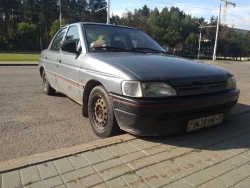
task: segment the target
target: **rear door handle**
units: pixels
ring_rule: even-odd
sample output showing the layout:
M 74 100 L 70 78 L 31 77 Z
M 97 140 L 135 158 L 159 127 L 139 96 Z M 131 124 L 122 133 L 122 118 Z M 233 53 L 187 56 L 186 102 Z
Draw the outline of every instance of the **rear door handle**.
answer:
M 59 60 L 58 63 L 61 63 L 61 60 Z M 59 65 L 60 64 L 57 64 L 57 68 Z

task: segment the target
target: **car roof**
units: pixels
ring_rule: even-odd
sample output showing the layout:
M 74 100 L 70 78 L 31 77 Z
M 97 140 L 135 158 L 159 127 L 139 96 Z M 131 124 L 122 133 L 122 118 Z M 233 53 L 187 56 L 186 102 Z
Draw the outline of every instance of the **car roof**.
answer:
M 113 24 L 98 23 L 94 22 L 75 22 L 77 23 L 67 24 L 69 25 L 64 25 L 64 27 L 67 27 L 73 25 L 96 25 L 109 26 L 126 28 L 139 30 L 139 29 L 131 27 L 119 25 Z

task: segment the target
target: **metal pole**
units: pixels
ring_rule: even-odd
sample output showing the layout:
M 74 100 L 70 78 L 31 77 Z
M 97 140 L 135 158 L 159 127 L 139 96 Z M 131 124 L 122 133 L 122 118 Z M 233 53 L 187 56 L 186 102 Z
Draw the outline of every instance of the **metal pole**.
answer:
M 200 48 L 201 40 L 202 28 L 202 24 L 201 26 L 200 36 L 199 39 L 199 43 L 198 56 L 198 61 L 200 57 Z
M 110 0 L 108 0 L 107 4 L 108 2 L 107 9 L 107 24 L 110 24 Z
M 220 20 L 221 6 L 221 1 L 220 4 L 220 8 L 218 17 L 217 21 L 217 25 L 216 36 L 214 48 L 213 59 L 213 61 L 216 60 L 216 56 L 217 46 L 218 36 L 219 26 Z
M 60 18 L 59 16 L 60 22 L 60 29 L 62 25 L 61 20 L 62 19 L 61 12 L 61 0 L 60 1 Z

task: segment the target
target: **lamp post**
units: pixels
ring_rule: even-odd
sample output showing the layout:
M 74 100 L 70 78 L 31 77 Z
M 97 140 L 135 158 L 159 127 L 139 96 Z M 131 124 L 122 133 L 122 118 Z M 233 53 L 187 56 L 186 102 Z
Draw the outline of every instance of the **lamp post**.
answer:
M 60 29 L 62 25 L 61 21 L 62 23 L 61 10 L 61 0 L 59 1 L 60 5 L 60 14 L 59 18 L 60 22 Z
M 110 0 L 108 0 L 107 11 L 107 24 L 110 24 Z
M 198 60 L 199 60 L 200 54 L 200 49 L 201 37 L 203 25 L 202 25 L 198 22 L 196 20 L 196 24 L 197 22 L 200 26 L 201 30 L 200 30 L 199 43 L 198 54 L 197 58 L 198 56 Z
M 216 54 L 217 46 L 218 37 L 219 25 L 220 20 L 221 6 L 221 0 L 220 3 L 220 7 L 219 14 L 217 20 L 217 25 L 216 36 L 214 48 L 213 58 L 213 62 L 216 58 Z
M 107 8 L 107 24 L 110 24 L 110 0 L 108 0 L 107 4 L 108 5 L 95 11 L 96 12 L 97 12 L 103 9 Z
M 199 42 L 198 57 L 197 55 L 199 61 L 200 56 L 200 52 L 201 38 L 202 32 L 202 28 L 207 27 L 217 27 L 215 25 L 213 26 L 206 26 L 204 23 L 200 24 L 199 22 L 195 21 L 197 23 L 201 26 L 197 27 L 201 29 L 200 31 Z

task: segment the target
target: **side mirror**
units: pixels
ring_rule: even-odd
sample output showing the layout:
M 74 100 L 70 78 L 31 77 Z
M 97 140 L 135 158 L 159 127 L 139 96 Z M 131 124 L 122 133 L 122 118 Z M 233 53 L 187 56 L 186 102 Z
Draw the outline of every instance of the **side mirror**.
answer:
M 64 51 L 71 53 L 79 54 L 79 53 L 76 48 L 76 42 L 74 41 L 62 41 L 61 44 L 61 50 Z

